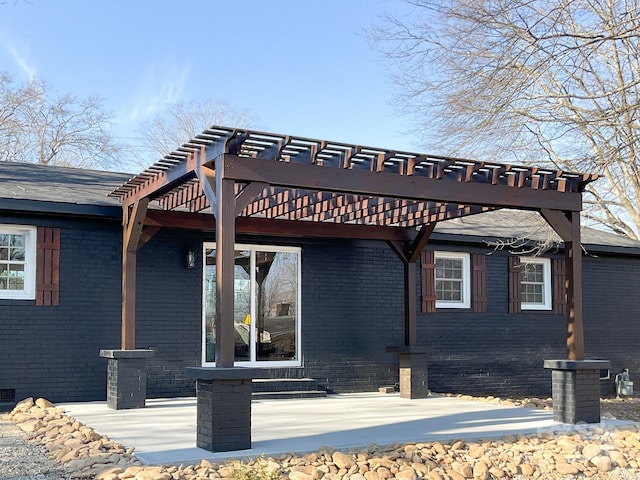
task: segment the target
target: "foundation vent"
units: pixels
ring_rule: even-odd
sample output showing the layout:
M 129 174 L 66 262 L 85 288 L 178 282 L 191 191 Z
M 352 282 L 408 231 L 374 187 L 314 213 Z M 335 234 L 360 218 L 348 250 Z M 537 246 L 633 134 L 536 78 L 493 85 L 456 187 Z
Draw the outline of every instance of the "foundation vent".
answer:
M 15 389 L 0 389 L 0 404 L 5 403 L 15 403 Z

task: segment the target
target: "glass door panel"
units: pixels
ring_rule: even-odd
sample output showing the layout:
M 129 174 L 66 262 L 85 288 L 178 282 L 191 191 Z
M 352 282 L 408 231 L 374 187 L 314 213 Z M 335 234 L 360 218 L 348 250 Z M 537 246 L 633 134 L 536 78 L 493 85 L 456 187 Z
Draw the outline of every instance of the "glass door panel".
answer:
M 297 322 L 297 305 L 298 254 L 287 252 L 268 252 L 256 251 L 255 278 L 257 347 L 256 357 L 258 361 L 279 361 L 296 360 Z
M 236 246 L 234 268 L 234 348 L 235 362 L 244 363 L 273 362 L 299 362 L 298 344 L 299 326 L 298 304 L 299 286 L 299 252 L 292 249 L 281 251 L 277 247 L 269 251 L 250 246 Z M 215 363 L 216 273 L 216 249 L 205 246 L 204 253 L 203 296 L 203 307 L 204 363 Z
M 234 278 L 234 341 L 235 361 L 250 361 L 252 338 L 250 326 L 251 299 L 250 266 L 251 258 L 250 251 L 235 251 Z M 205 271 L 204 275 L 205 289 L 204 311 L 205 323 L 205 362 L 215 362 L 215 327 L 216 305 L 216 249 L 205 249 Z
M 216 305 L 216 276 L 215 249 L 206 248 L 204 251 L 204 297 L 203 301 L 204 319 L 204 361 L 207 363 L 215 362 L 215 327 Z
M 235 251 L 234 280 L 234 328 L 235 334 L 234 339 L 235 361 L 251 361 L 252 339 L 253 337 L 251 329 L 251 253 L 249 250 Z

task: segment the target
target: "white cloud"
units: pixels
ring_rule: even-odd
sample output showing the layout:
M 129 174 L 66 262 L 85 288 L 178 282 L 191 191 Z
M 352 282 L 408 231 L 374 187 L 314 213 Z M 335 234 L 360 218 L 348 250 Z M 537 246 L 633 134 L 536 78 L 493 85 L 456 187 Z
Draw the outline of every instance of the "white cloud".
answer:
M 189 68 L 184 66 L 181 70 L 173 69 L 169 69 L 168 71 L 158 72 L 155 66 L 151 66 L 143 82 L 139 87 L 139 92 L 132 102 L 133 106 L 126 115 L 127 122 L 134 123 L 141 122 L 159 112 L 166 106 L 176 102 L 182 97 L 185 85 L 189 76 Z
M 25 77 L 30 81 L 34 80 L 36 73 L 36 68 L 29 64 L 25 57 L 13 46 L 8 49 L 10 54 L 22 72 Z
M 0 43 L 2 47 L 17 66 L 21 74 L 29 81 L 33 80 L 35 77 L 37 72 L 35 67 L 31 65 L 27 59 L 27 56 L 22 52 L 9 40 L 0 31 Z

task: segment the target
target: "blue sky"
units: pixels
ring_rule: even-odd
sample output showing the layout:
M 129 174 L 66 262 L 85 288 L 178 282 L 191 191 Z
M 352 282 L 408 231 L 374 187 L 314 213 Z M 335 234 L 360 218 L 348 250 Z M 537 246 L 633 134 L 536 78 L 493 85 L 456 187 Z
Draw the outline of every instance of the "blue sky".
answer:
M 103 98 L 105 109 L 115 114 L 114 133 L 121 138 L 135 137 L 138 126 L 173 102 L 208 98 L 224 101 L 238 109 L 248 109 L 260 119 L 260 128 L 272 132 L 404 150 L 418 150 L 418 141 L 410 132 L 410 119 L 399 115 L 392 102 L 394 89 L 389 76 L 389 66 L 363 35 L 363 30 L 379 23 L 383 12 L 399 13 L 408 8 L 401 0 L 172 0 L 139 1 L 131 0 L 90 1 L 74 0 L 9 0 L 0 4 L 0 70 L 9 71 L 19 82 L 34 76 L 45 80 L 57 93 L 71 93 L 81 97 L 93 95 Z

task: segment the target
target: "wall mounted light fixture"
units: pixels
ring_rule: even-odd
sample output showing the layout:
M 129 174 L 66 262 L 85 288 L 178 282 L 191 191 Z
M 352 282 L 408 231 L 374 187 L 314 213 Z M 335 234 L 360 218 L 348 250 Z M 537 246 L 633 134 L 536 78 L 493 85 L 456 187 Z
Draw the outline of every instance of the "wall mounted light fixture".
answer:
M 195 268 L 196 266 L 196 255 L 194 251 L 190 250 L 187 251 L 186 260 L 186 268 L 191 269 Z

